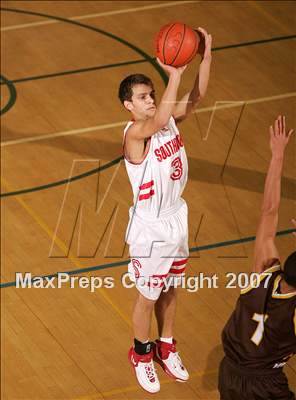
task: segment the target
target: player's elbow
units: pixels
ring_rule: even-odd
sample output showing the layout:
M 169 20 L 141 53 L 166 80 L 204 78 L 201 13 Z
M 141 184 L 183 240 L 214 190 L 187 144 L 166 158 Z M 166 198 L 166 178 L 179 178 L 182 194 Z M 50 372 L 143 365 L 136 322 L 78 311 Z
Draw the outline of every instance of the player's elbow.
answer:
M 270 203 L 272 204 L 263 205 L 261 210 L 261 214 L 264 216 L 273 216 L 277 215 L 278 211 L 279 208 L 277 204 L 274 204 Z
M 204 98 L 206 93 L 205 91 L 203 92 L 204 91 L 199 91 L 199 92 L 195 99 L 194 100 L 196 101 L 194 101 L 196 104 L 200 102 Z
M 203 98 L 203 97 L 204 96 L 200 95 L 193 100 L 195 101 L 192 101 L 192 105 L 190 111 L 191 113 L 195 111 L 196 111 L 197 107 L 198 107 L 200 102 Z
M 189 97 L 188 102 L 187 109 L 189 105 L 191 109 L 190 111 L 192 111 L 199 103 L 203 98 L 205 94 L 205 93 L 203 94 L 199 89 L 199 91 L 195 93 L 196 92 L 191 92 Z

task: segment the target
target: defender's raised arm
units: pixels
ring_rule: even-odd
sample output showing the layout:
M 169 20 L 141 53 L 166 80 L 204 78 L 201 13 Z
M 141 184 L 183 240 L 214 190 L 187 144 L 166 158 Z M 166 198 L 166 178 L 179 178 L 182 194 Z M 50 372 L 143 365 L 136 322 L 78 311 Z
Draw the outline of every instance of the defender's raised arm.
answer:
M 279 259 L 279 255 L 274 241 L 276 233 L 278 221 L 278 212 L 280 204 L 281 186 L 281 180 L 285 149 L 293 132 L 292 128 L 287 134 L 286 129 L 285 116 L 279 116 L 275 121 L 273 126 L 270 126 L 270 146 L 272 155 L 265 183 L 264 195 L 259 224 L 256 235 L 254 268 L 252 269 L 256 272 L 261 272 L 272 264 L 274 259 L 275 260 Z

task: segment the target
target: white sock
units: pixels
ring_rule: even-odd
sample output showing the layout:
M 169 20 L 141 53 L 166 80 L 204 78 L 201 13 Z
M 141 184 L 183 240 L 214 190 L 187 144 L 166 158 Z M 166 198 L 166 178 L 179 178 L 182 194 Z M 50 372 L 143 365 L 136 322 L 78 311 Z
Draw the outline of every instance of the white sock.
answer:
M 165 337 L 160 337 L 160 341 L 163 342 L 170 344 L 173 344 L 173 337 L 163 338 Z

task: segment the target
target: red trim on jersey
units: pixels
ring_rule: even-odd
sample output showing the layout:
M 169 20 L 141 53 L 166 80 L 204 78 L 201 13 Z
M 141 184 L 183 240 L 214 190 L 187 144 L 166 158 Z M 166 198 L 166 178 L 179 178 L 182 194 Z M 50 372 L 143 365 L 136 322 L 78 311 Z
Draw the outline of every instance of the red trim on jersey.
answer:
M 141 190 L 147 189 L 153 186 L 154 184 L 154 180 L 151 181 L 143 184 L 138 188 Z
M 188 258 L 178 261 L 174 261 L 172 264 L 172 266 L 178 266 L 186 264 L 188 260 Z
M 148 199 L 155 194 L 154 190 L 150 190 L 150 192 L 147 192 L 149 193 L 139 195 L 139 201 Z
M 169 273 L 174 274 L 181 274 L 186 269 L 186 265 L 184 268 L 178 269 L 171 268 L 169 271 Z

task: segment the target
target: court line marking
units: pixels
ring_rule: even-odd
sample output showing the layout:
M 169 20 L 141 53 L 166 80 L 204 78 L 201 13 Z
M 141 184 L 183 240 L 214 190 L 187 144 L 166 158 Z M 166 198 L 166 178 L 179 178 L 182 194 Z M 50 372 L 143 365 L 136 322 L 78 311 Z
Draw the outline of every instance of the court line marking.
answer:
M 60 249 L 66 256 L 68 253 L 68 257 L 76 267 L 82 267 L 81 263 L 77 259 L 77 258 L 72 255 L 71 251 L 68 252 L 68 249 L 65 243 L 60 239 L 55 234 L 42 218 L 41 218 L 20 196 L 16 198 L 17 201 L 27 212 L 35 221 L 49 237 Z M 114 303 L 105 292 L 105 289 L 99 292 L 104 299 L 122 319 L 126 322 L 129 327 L 132 327 L 130 320 L 127 317 Z M 3 178 L 1 178 L 1 182 L 6 188 L 11 189 L 10 184 Z
M 132 385 L 130 386 L 124 387 L 100 393 L 96 393 L 75 398 L 72 400 L 96 400 L 98 395 L 102 395 L 104 397 L 109 397 L 118 394 L 136 391 L 140 389 L 142 394 L 142 390 L 139 385 Z M 213 370 L 205 371 L 196 371 L 192 373 L 190 373 L 190 378 L 194 378 L 213 374 L 218 372 L 218 369 L 211 369 Z M 175 380 L 171 379 L 167 378 L 169 379 L 161 379 L 160 382 L 161 385 L 175 383 Z M 194 388 L 190 386 L 189 386 L 192 391 L 196 394 Z
M 10 80 L 11 83 L 16 84 L 37 80 L 52 78 L 57 77 L 65 76 L 73 74 L 89 72 L 129 65 L 144 63 L 148 61 L 147 59 L 139 59 L 137 60 L 133 60 L 122 62 L 110 64 L 96 66 L 72 70 L 68 70 L 46 74 L 34 76 L 15 79 Z M 290 35 L 286 36 L 274 37 L 270 38 L 247 42 L 243 42 L 234 44 L 226 45 L 212 48 L 212 52 L 237 48 L 269 43 L 286 40 L 295 39 L 296 35 Z M 0 82 L 0 86 L 5 83 Z M 154 57 L 151 59 L 156 60 L 156 58 Z
M 121 156 L 97 168 L 87 171 L 84 173 L 71 177 L 61 180 L 49 183 L 43 185 L 19 190 L 12 192 L 0 193 L 1 198 L 23 194 L 30 193 L 51 188 L 70 183 L 94 174 L 104 170 L 108 169 L 117 164 L 122 160 L 123 160 L 123 156 Z
M 72 400 L 95 400 L 100 398 L 96 396 L 102 395 L 104 397 L 109 397 L 113 395 L 129 392 L 135 391 L 139 389 L 139 385 L 133 385 L 129 386 L 116 389 L 110 390 L 110 391 L 94 393 L 89 395 L 84 395 L 80 397 L 75 398 Z M 218 369 L 211 369 L 213 370 L 203 371 L 196 371 L 192 373 L 190 373 L 190 378 L 196 378 L 209 375 L 214 374 L 218 372 Z M 161 385 L 173 383 L 176 382 L 172 379 L 163 379 L 165 380 L 160 380 Z M 291 365 L 287 364 L 288 368 L 292 369 L 293 372 L 295 372 Z M 193 390 L 194 392 L 194 388 L 190 388 Z M 215 389 L 218 390 L 218 388 Z
M 4 107 L 0 109 L 0 115 L 3 115 L 11 109 L 14 105 L 16 101 L 17 97 L 17 92 L 15 86 L 12 81 L 6 78 L 5 76 L 1 75 L 0 76 L 0 85 L 5 84 L 8 88 L 9 93 L 9 97 L 8 101 Z
M 106 12 L 90 14 L 80 16 L 68 17 L 64 17 L 70 20 L 81 20 L 94 18 L 107 16 L 123 14 L 154 9 L 164 8 L 186 4 L 195 3 L 200 3 L 200 0 L 184 0 L 182 1 L 176 1 L 158 4 L 153 4 L 145 6 L 139 7 L 135 7 L 122 10 L 106 11 Z M 37 26 L 48 25 L 58 23 L 61 21 L 38 21 L 40 22 L 35 22 L 24 24 L 19 24 L 1 28 L 1 32 L 9 31 L 13 30 L 20 29 Z
M 190 248 L 189 251 L 190 253 L 197 252 L 235 245 L 254 241 L 256 239 L 255 235 L 243 238 L 209 244 Z M 75 275 L 88 272 L 105 270 L 106 269 L 120 267 L 128 264 L 130 260 L 126 260 L 105 264 L 95 266 L 85 267 L 73 270 L 65 271 L 59 271 L 70 275 Z M 296 229 L 292 228 L 276 232 L 276 237 L 283 236 L 291 234 L 296 231 Z M 15 280 L 10 282 L 0 283 L 0 288 L 14 287 L 16 284 Z M 45 278 L 50 278 L 58 276 L 58 272 L 53 274 L 44 275 L 40 276 L 44 279 Z M 51 229 L 49 228 L 46 226 L 47 229 Z M 44 225 L 46 223 L 42 222 Z
M 74 20 L 99 17 L 104 16 L 129 12 L 139 11 L 144 9 L 148 9 L 165 7 L 174 5 L 178 5 L 181 3 L 185 4 L 186 3 L 198 3 L 199 1 L 179 1 L 166 4 L 162 4 L 151 6 L 145 6 L 137 8 L 131 9 L 114 11 L 96 14 L 91 14 L 79 17 L 74 17 L 68 18 Z M 1 28 L 1 31 L 5 31 L 14 29 L 18 29 L 31 26 L 44 25 L 53 23 L 57 23 L 60 21 L 43 21 L 45 22 L 40 22 L 29 24 L 16 25 L 11 27 Z M 134 386 L 132 387 L 128 387 L 120 389 L 117 389 L 102 393 L 106 397 L 119 393 L 133 391 L 138 389 L 138 386 Z M 216 110 L 220 108 L 229 108 L 234 107 L 239 105 L 229 105 L 225 107 L 215 107 Z M 191 374 L 192 377 L 196 376 L 200 376 L 204 373 L 200 372 L 195 373 Z M 163 384 L 170 383 L 173 381 L 168 379 L 160 382 Z M 211 374 L 217 372 L 217 370 L 213 370 L 206 373 L 207 374 Z M 91 395 L 91 397 L 101 395 L 99 391 L 98 393 Z M 213 111 L 214 107 L 208 107 L 208 111 Z M 84 399 L 90 398 L 86 396 L 77 398 L 79 399 L 86 398 Z M 126 122 L 122 123 L 116 123 L 120 126 Z M 253 104 L 257 101 L 252 102 L 254 103 L 246 102 L 248 104 Z M 199 112 L 205 112 L 203 111 L 196 111 Z
M 91 127 L 76 129 L 65 131 L 58 132 L 50 134 L 13 140 L 5 141 L 1 142 L 1 147 L 4 147 L 19 144 L 50 139 L 67 136 L 81 134 L 105 129 L 109 129 L 124 126 L 129 121 L 121 121 L 119 122 L 93 126 Z M 296 96 L 296 92 L 289 92 L 283 94 L 265 97 L 257 98 L 249 100 L 235 101 L 230 101 L 230 104 L 220 104 L 208 107 L 200 108 L 193 112 L 197 114 L 212 111 L 214 111 L 242 106 L 244 104 L 248 105 L 261 103 L 264 102 L 278 100 Z

